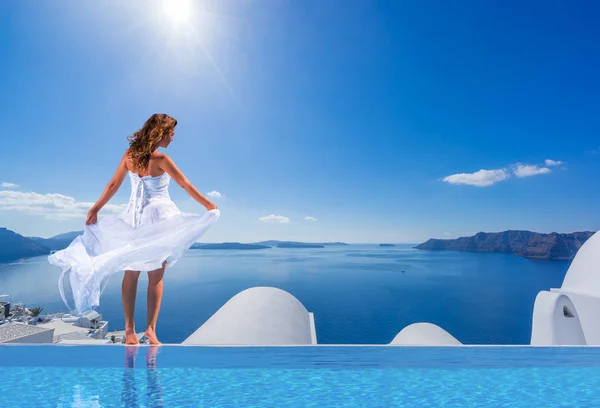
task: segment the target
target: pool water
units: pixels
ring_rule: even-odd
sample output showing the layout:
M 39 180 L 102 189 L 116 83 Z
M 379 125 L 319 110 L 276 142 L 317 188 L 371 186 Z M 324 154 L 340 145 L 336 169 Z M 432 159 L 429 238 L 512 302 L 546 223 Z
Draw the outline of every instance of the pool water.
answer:
M 590 347 L 439 347 L 337 346 L 295 347 L 242 347 L 124 346 L 0 345 L 0 407 L 394 407 L 587 407 L 600 406 L 600 348 Z

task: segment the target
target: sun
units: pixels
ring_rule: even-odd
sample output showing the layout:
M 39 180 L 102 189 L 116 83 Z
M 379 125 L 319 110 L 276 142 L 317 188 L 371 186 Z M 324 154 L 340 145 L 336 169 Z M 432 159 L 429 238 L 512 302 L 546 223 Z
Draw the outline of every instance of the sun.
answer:
M 162 4 L 163 12 L 166 18 L 172 22 L 170 23 L 177 24 L 187 23 L 191 20 L 193 13 L 192 0 L 163 0 Z

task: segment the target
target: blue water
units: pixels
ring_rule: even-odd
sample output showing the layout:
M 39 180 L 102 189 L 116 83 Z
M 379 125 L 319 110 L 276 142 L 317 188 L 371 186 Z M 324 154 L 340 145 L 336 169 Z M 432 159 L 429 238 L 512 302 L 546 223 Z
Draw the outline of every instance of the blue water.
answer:
M 532 311 L 535 298 L 539 291 L 560 286 L 570 262 L 529 260 L 506 254 L 490 254 L 418 251 L 406 245 L 383 249 L 373 245 L 353 245 L 321 249 L 272 249 L 256 251 L 234 251 L 192 250 L 165 274 L 165 292 L 158 324 L 158 335 L 162 342 L 179 343 L 192 333 L 228 300 L 242 290 L 255 286 L 274 286 L 292 293 L 314 314 L 319 344 L 388 344 L 400 330 L 409 324 L 423 321 L 438 324 L 466 344 L 528 344 L 530 340 Z M 0 267 L 0 292 L 11 294 L 14 301 L 24 302 L 31 306 L 42 306 L 48 312 L 66 311 L 57 289 L 58 269 L 48 264 L 44 256 Z M 101 299 L 100 311 L 109 322 L 109 330 L 120 330 L 124 328 L 120 293 L 121 273 L 111 279 Z M 136 319 L 139 331 L 143 330 L 146 317 L 146 276 L 142 275 L 137 296 Z
M 1 378 L 0 385 L 0 407 L 201 407 L 388 407 L 397 406 L 442 407 L 594 407 L 600 405 L 600 348 L 466 347 L 358 347 L 346 346 L 250 348 L 225 348 L 169 346 L 158 347 L 92 346 L 0 346 Z

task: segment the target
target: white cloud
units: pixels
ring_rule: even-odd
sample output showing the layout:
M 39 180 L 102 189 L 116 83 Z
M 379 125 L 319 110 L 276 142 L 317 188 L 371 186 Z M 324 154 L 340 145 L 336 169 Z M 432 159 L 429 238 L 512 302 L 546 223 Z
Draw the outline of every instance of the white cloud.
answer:
M 19 211 L 35 215 L 43 216 L 48 219 L 61 220 L 73 218 L 85 217 L 87 213 L 94 203 L 90 202 L 78 202 L 74 198 L 60 194 L 40 194 L 33 192 L 0 191 L 0 210 L 8 210 Z M 124 209 L 125 205 L 106 204 L 100 212 L 118 213 Z
M 2 182 L 1 184 L 0 182 L 0 187 L 5 188 L 14 188 L 18 187 L 18 185 L 13 183 L 6 182 Z
M 507 171 L 503 169 L 487 170 L 482 169 L 473 173 L 461 173 L 448 176 L 442 179 L 445 182 L 456 185 L 470 185 L 480 187 L 487 187 L 499 182 L 503 181 L 509 178 L 510 176 Z
M 516 164 L 514 167 L 513 172 L 516 176 L 521 178 L 544 174 L 551 172 L 550 168 L 544 167 L 539 167 L 535 165 L 528 165 Z
M 564 163 L 561 161 L 557 161 L 549 159 L 546 159 L 545 161 L 545 165 L 548 166 L 558 166 Z
M 212 198 L 224 198 L 224 195 L 217 191 L 210 191 L 212 192 L 208 192 L 207 195 L 208 196 Z
M 318 221 L 317 220 L 316 218 L 311 216 L 308 216 L 304 218 L 304 220 L 314 222 Z
M 289 223 L 290 219 L 288 217 L 276 215 L 272 214 L 272 215 L 260 217 L 258 220 L 262 222 L 275 223 Z

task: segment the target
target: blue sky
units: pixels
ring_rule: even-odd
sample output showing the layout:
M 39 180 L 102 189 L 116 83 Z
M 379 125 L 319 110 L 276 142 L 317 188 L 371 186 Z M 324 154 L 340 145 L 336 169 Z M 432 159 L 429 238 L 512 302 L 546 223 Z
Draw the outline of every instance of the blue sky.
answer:
M 185 16 L 164 3 L 185 5 L 185 1 L 1 2 L 0 7 L 0 102 L 2 153 L 0 166 L 0 224 L 25 235 L 50 236 L 82 227 L 88 207 L 98 198 L 127 146 L 127 139 L 153 112 L 166 112 L 180 121 L 174 143 L 166 151 L 202 193 L 219 192 L 223 197 L 214 197 L 223 215 L 203 241 L 251 241 L 264 239 L 341 240 L 349 242 L 420 242 L 431 237 L 446 238 L 510 229 L 565 232 L 600 229 L 600 52 L 600 7 L 594 2 L 577 2 L 387 1 L 197 1 Z M 171 186 L 172 197 L 183 211 L 203 212 L 177 185 Z M 117 211 L 129 196 L 129 185 L 124 184 L 105 212 Z

